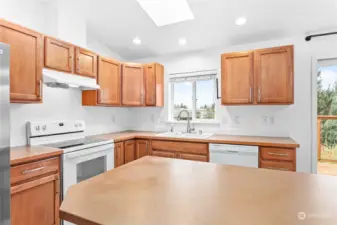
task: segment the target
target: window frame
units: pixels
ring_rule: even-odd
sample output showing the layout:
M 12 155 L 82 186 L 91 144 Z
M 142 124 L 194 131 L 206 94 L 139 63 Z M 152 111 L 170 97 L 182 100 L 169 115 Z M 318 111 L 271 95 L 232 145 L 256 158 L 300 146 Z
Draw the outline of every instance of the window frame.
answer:
M 192 118 L 191 122 L 194 123 L 218 123 L 217 118 L 218 105 L 217 102 L 217 84 L 216 79 L 201 79 L 201 80 L 181 81 L 182 83 L 185 82 L 191 82 L 192 84 Z M 214 118 L 212 119 L 198 119 L 196 118 L 196 114 L 197 108 L 196 110 L 197 102 L 197 87 L 196 82 L 199 81 L 207 81 L 209 80 L 213 81 L 213 88 L 214 86 L 213 92 L 213 96 L 215 107 L 215 111 Z M 170 86 L 169 91 L 170 89 L 169 97 L 170 95 L 169 102 L 169 112 L 168 114 L 169 118 L 168 118 L 170 122 L 176 123 L 183 122 L 185 123 L 187 121 L 180 121 L 175 119 L 174 116 L 174 84 L 177 83 L 181 83 L 179 82 L 170 82 L 169 84 Z

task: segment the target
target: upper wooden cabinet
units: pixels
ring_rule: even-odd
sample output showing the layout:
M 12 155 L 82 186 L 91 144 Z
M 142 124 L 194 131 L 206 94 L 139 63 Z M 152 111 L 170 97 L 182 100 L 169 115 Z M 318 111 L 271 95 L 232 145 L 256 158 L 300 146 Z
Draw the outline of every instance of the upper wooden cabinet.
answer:
M 294 102 L 293 85 L 293 79 L 294 81 L 293 72 L 293 46 L 283 46 L 285 47 L 280 47 L 265 49 L 258 50 L 254 52 L 255 64 L 255 95 L 257 96 L 256 100 L 258 104 L 279 104 L 277 103 L 291 104 Z
M 43 57 L 43 38 L 41 34 L 25 28 L 0 19 L 0 42 L 10 45 L 10 101 L 14 103 L 27 103 L 42 102 L 42 79 Z
M 45 37 L 45 67 L 65 72 L 73 73 L 74 61 L 74 51 L 75 47 L 72 45 L 68 43 L 48 37 Z
M 99 62 L 99 70 L 98 83 L 101 87 L 99 91 L 98 92 L 98 103 L 100 104 L 115 105 L 121 105 L 121 64 L 117 61 L 110 59 L 102 57 L 100 57 Z
M 81 75 L 87 76 L 89 77 L 96 78 L 97 74 L 97 54 L 82 48 L 76 47 L 75 54 L 76 61 L 75 62 L 75 73 Z
M 122 67 L 122 104 L 126 106 L 139 106 L 144 105 L 144 83 L 143 66 L 140 64 L 129 63 L 125 63 Z
M 223 54 L 221 58 L 222 97 L 222 104 L 249 104 L 253 103 L 253 69 L 253 52 L 246 52 L 242 53 Z
M 157 63 L 154 63 L 150 64 L 145 64 L 144 67 L 145 99 L 145 105 L 148 106 L 164 106 L 164 69 L 163 65 Z
M 86 91 L 82 91 L 82 105 L 93 106 L 99 105 L 112 106 L 121 106 L 121 63 L 115 60 L 99 56 L 98 65 L 98 71 L 97 82 L 100 86 L 100 90 Z
M 146 64 L 148 65 L 144 65 L 144 74 L 145 92 L 145 105 L 150 106 L 155 106 L 156 102 L 156 76 L 155 65 L 153 64 Z
M 293 46 L 282 46 L 273 48 L 261 49 L 250 52 L 223 54 L 221 59 L 222 97 L 222 105 L 243 104 L 294 104 L 294 93 L 293 82 L 294 78 L 293 69 Z

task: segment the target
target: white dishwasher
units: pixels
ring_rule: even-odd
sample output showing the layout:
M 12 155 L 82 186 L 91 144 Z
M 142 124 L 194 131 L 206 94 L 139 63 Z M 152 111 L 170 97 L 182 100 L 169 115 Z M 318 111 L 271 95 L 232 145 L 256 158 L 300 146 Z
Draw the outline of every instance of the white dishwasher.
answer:
M 211 144 L 213 143 L 209 144 L 210 158 L 210 162 L 215 163 L 227 165 L 232 165 L 250 167 L 258 168 L 258 147 L 256 146 L 237 145 L 221 144 Z

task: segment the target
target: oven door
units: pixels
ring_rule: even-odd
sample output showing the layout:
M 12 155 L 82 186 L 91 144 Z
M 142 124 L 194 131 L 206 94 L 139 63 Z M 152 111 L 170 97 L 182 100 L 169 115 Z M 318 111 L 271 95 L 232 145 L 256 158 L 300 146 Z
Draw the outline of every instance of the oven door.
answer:
M 63 189 L 63 195 L 65 195 L 67 191 L 70 186 L 105 172 L 114 168 L 114 144 L 108 144 L 106 145 L 98 146 L 64 154 L 63 157 L 62 181 Z

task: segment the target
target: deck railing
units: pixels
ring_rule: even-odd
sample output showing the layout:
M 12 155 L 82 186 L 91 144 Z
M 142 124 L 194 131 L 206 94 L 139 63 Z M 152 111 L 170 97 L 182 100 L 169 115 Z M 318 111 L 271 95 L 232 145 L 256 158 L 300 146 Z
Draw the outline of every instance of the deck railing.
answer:
M 327 148 L 322 142 L 322 122 L 328 120 L 337 120 L 337 115 L 318 115 L 317 118 L 317 155 L 318 161 L 322 161 L 335 162 L 337 163 L 337 158 L 333 157 L 332 156 L 333 151 L 336 151 L 337 154 L 337 142 L 335 148 L 330 150 L 331 152 L 331 157 L 326 157 L 322 158 L 322 148 L 324 152 Z

